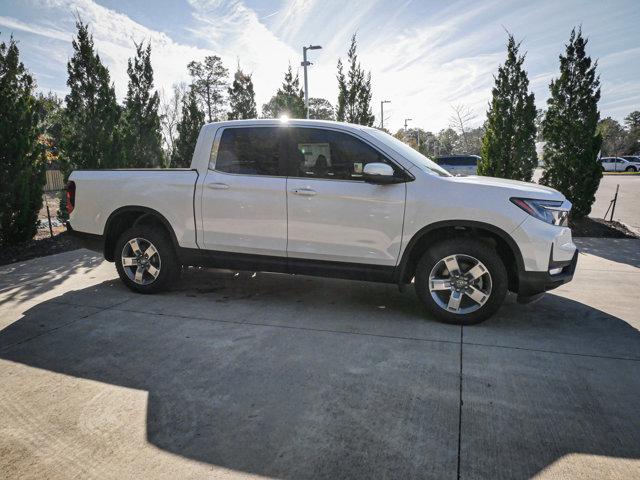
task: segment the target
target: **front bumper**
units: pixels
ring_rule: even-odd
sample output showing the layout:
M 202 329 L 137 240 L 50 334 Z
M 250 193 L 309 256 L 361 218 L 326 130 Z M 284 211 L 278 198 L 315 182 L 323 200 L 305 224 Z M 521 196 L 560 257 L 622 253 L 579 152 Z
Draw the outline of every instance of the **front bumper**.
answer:
M 77 240 L 81 247 L 101 253 L 105 252 L 104 251 L 104 239 L 102 235 L 92 234 L 84 232 L 80 232 L 73 229 L 69 222 L 67 220 L 66 226 L 68 233 Z
M 548 270 L 539 272 L 529 271 L 521 271 L 518 276 L 519 280 L 518 299 L 518 303 L 528 303 L 538 299 L 547 291 L 558 287 L 572 280 L 577 264 L 579 250 L 576 249 L 572 259 L 567 262 L 550 261 Z M 556 269 L 561 269 L 560 272 L 553 275 L 548 272 Z

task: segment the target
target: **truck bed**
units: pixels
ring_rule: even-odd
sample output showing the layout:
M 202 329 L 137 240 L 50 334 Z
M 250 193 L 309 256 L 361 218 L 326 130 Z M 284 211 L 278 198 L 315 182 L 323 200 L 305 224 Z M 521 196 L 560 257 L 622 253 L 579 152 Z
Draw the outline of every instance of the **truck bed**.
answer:
M 196 169 L 175 168 L 177 169 L 126 169 L 104 170 L 75 170 L 68 180 L 76 182 L 76 208 L 73 213 L 73 229 L 102 236 L 108 218 L 119 209 L 137 207 L 143 207 L 157 212 L 163 216 L 174 229 L 177 241 L 182 246 L 196 248 L 196 226 L 194 214 L 195 189 L 199 174 Z

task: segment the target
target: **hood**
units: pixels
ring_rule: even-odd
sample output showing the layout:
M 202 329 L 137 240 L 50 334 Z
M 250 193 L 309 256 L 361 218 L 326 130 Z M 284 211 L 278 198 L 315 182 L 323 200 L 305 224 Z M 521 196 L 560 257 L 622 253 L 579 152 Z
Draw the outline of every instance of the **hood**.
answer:
M 539 199 L 544 200 L 564 200 L 565 198 L 562 194 L 555 189 L 534 183 L 492 177 L 478 176 L 463 176 L 459 177 L 448 177 L 449 180 L 461 185 L 498 188 L 508 191 L 509 195 L 518 196 L 525 198 Z

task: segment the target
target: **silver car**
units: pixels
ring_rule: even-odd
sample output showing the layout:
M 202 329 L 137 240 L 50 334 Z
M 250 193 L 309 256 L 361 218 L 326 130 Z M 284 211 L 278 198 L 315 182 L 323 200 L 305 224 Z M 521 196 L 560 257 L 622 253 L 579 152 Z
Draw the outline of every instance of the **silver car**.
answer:
M 636 172 L 640 170 L 640 158 L 636 157 L 601 157 L 598 161 L 601 165 L 603 172 Z

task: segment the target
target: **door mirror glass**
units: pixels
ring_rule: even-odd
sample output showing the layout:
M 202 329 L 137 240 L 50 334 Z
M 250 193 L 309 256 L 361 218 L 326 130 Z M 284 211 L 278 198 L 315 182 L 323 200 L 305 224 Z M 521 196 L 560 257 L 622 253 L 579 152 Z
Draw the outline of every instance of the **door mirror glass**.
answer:
M 384 163 L 372 162 L 374 163 L 368 163 L 364 166 L 363 175 L 365 182 L 380 184 L 393 183 L 398 182 L 395 177 L 393 168 L 389 165 Z

